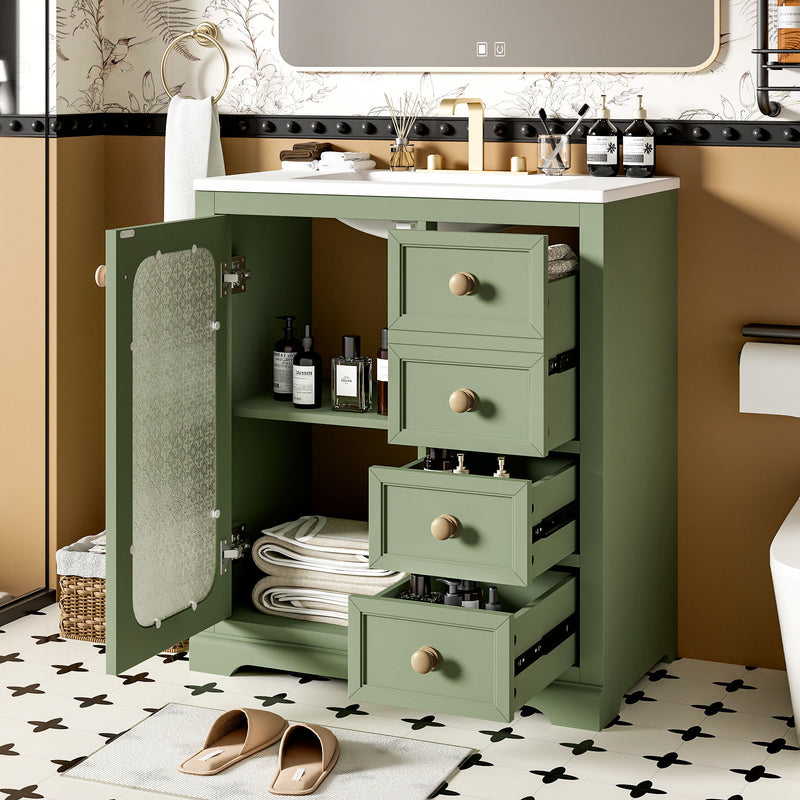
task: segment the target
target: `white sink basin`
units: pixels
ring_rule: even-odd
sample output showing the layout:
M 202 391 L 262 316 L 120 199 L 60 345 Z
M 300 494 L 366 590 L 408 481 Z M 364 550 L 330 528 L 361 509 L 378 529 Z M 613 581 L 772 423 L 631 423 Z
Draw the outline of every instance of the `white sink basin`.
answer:
M 300 180 L 316 182 L 329 182 L 363 184 L 389 184 L 397 187 L 426 185 L 436 187 L 454 186 L 475 187 L 499 186 L 520 189 L 566 181 L 581 179 L 579 175 L 548 176 L 541 174 L 535 174 L 504 172 L 472 172 L 464 170 L 423 170 L 411 172 L 395 172 L 387 170 L 370 170 L 361 172 L 324 172 L 300 174 Z

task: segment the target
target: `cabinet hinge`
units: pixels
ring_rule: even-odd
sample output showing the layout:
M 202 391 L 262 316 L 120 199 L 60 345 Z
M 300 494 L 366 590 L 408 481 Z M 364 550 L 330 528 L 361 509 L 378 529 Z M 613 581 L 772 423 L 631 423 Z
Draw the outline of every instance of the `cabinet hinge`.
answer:
M 516 677 L 535 662 L 553 651 L 577 631 L 577 614 L 573 614 L 544 635 L 541 639 L 516 658 L 514 662 L 514 676 Z
M 221 296 L 224 297 L 229 293 L 233 294 L 245 292 L 247 280 L 251 278 L 251 273 L 246 266 L 246 256 L 235 256 L 231 258 L 230 270 L 226 261 L 221 263 L 220 278 L 220 288 Z
M 243 558 L 250 546 L 250 543 L 245 538 L 246 525 L 242 523 L 233 527 L 230 542 L 226 539 L 221 540 L 219 544 L 220 550 L 220 575 L 226 575 L 231 561 Z
M 571 502 L 544 518 L 536 525 L 532 529 L 532 542 L 536 542 L 550 536 L 559 530 L 577 519 L 577 501 L 571 501 Z
M 558 374 L 569 370 L 577 366 L 578 358 L 576 348 L 559 354 L 549 359 L 548 364 L 548 375 Z

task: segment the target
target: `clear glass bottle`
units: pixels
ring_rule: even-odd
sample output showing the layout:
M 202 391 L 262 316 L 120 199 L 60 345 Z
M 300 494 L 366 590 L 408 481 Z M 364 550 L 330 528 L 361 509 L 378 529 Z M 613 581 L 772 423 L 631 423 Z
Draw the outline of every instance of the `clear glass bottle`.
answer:
M 415 161 L 414 144 L 409 142 L 407 138 L 395 138 L 395 144 L 390 147 L 390 156 L 389 169 L 392 171 L 415 171 Z
M 372 393 L 372 358 L 360 356 L 360 335 L 344 335 L 342 339 L 342 355 L 331 360 L 331 404 L 332 410 L 342 411 L 365 412 L 370 410 Z

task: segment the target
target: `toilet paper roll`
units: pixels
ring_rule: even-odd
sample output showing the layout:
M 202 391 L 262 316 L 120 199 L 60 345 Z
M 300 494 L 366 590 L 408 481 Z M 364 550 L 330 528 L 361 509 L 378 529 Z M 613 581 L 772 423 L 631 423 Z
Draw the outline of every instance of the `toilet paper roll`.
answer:
M 800 417 L 800 345 L 747 342 L 742 349 L 739 368 L 740 378 L 740 412 L 781 415 L 796 417 Z

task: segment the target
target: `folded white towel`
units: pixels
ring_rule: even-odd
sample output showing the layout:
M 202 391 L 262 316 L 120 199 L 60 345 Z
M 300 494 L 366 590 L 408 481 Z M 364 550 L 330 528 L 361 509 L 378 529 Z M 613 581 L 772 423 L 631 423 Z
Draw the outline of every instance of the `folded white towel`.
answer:
M 346 152 L 329 150 L 331 151 L 323 151 L 320 156 L 321 163 L 335 162 L 337 163 L 345 161 L 365 161 L 371 159 L 371 155 L 366 152 Z
M 281 161 L 281 169 L 286 171 L 303 172 L 315 172 L 319 169 L 320 162 L 317 160 L 316 160 L 302 162 L 298 161 Z
M 377 165 L 374 160 L 366 160 L 362 161 L 347 161 L 339 163 L 326 163 L 321 161 L 319 171 L 327 173 L 356 172 L 365 171 L 375 169 Z
M 165 146 L 164 221 L 194 218 L 195 205 L 193 184 L 196 179 L 225 175 L 225 170 L 221 144 L 218 112 L 210 97 L 201 100 L 187 99 L 176 96 L 170 102 L 167 116 Z

